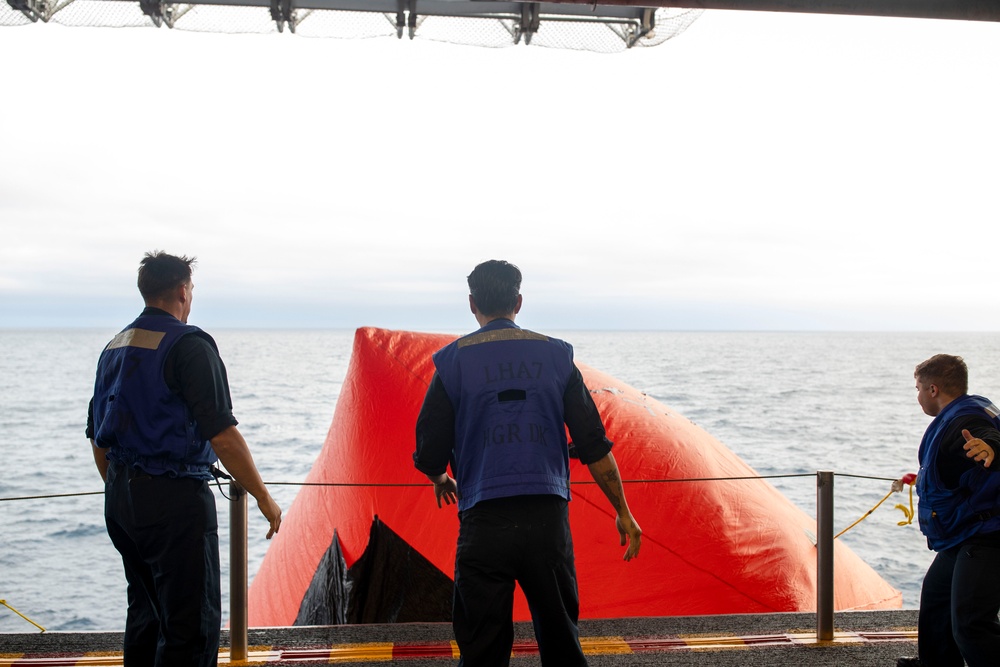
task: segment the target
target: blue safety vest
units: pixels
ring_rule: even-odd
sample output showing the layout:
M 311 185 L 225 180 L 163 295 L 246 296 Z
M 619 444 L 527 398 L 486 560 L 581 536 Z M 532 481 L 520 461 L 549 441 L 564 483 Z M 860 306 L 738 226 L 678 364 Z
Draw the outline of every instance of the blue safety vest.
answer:
M 446 346 L 433 355 L 435 367 L 455 411 L 455 443 L 453 467 L 459 492 L 459 510 L 465 510 L 484 500 L 520 495 L 551 494 L 570 500 L 568 452 L 563 397 L 573 370 L 573 350 L 566 342 L 519 328 L 510 320 L 500 319 Z
M 928 427 L 923 437 L 918 454 L 920 469 L 916 485 L 919 497 L 918 514 L 921 531 L 925 534 L 930 549 L 940 551 L 961 543 L 976 533 L 1000 530 L 1000 516 L 994 515 L 1000 506 L 1000 472 L 991 472 L 976 464 L 960 476 L 958 488 L 947 489 L 940 479 L 937 462 L 941 446 L 941 438 L 956 418 L 968 415 L 985 416 L 993 422 L 994 427 L 1000 429 L 1000 410 L 987 399 L 977 395 L 963 395 L 947 405 Z
M 211 479 L 210 466 L 218 460 L 210 443 L 200 436 L 193 415 L 184 401 L 167 386 L 164 375 L 165 359 L 175 343 L 183 336 L 191 334 L 203 336 L 217 350 L 213 339 L 197 327 L 184 324 L 172 316 L 142 315 L 112 339 L 99 358 L 93 405 L 95 442 L 98 447 L 108 448 L 108 459 L 134 467 L 150 474 Z

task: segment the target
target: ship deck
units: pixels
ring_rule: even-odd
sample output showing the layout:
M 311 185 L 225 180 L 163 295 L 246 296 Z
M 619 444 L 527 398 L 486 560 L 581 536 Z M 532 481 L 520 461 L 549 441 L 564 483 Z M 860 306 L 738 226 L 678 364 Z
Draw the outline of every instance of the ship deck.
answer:
M 591 667 L 601 667 L 613 665 L 756 666 L 892 666 L 900 655 L 916 655 L 916 610 L 844 612 L 835 614 L 833 641 L 817 641 L 816 614 L 797 613 L 583 620 L 580 624 L 581 639 Z M 264 665 L 310 665 L 327 664 L 371 666 L 393 663 L 414 667 L 457 664 L 457 653 L 449 623 L 409 623 L 405 624 L 255 628 L 248 632 L 249 655 L 246 662 L 230 660 L 228 632 L 224 632 L 219 664 Z M 122 665 L 120 632 L 48 632 L 42 633 L 0 634 L 0 666 Z M 512 667 L 532 667 L 541 664 L 530 623 L 517 623 Z

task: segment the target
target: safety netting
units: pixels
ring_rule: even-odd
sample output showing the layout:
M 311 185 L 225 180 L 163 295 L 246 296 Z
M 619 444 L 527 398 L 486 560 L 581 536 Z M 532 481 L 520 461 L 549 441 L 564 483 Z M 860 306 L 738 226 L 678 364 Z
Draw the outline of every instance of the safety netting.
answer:
M 141 27 L 217 33 L 244 34 L 286 33 L 307 37 L 353 39 L 392 37 L 405 41 L 416 39 L 465 45 L 498 48 L 521 44 L 553 48 L 609 53 L 635 48 L 657 46 L 685 31 L 704 10 L 677 8 L 649 8 L 595 4 L 502 2 L 491 0 L 217 0 L 201 3 L 173 3 L 150 0 L 0 0 L 0 26 L 23 26 L 47 22 L 74 27 Z

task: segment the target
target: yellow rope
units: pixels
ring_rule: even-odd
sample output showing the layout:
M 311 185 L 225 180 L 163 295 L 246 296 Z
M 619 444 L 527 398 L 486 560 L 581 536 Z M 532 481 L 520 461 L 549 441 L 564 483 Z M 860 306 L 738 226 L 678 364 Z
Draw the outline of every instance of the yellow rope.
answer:
M 36 627 L 42 632 L 45 632 L 45 628 L 40 625 L 29 618 L 7 603 L 6 600 L 0 599 L 0 604 L 6 607 L 22 618 Z
M 903 512 L 906 517 L 906 521 L 900 521 L 897 525 L 902 526 L 911 524 L 914 517 L 915 516 L 913 495 L 914 489 L 913 484 L 910 484 L 909 493 L 909 508 L 901 504 L 896 504 L 895 507 Z
M 906 520 L 898 522 L 897 525 L 902 526 L 911 524 L 914 516 L 913 501 L 913 484 L 909 484 L 909 508 L 901 504 L 896 504 L 895 508 L 901 510 L 906 517 Z M 836 535 L 834 539 L 838 538 L 864 520 L 869 516 L 889 498 L 895 491 L 890 491 L 873 507 L 860 518 Z

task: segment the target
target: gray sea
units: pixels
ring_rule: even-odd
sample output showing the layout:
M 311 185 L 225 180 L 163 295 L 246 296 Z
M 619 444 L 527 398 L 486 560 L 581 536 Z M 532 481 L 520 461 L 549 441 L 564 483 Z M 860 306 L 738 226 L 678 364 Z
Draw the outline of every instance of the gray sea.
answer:
M 761 475 L 789 475 L 835 470 L 835 526 L 838 531 L 865 515 L 890 489 L 888 479 L 916 469 L 916 447 L 929 420 L 917 407 L 912 372 L 918 362 L 940 351 L 964 356 L 970 367 L 972 392 L 1000 398 L 1000 354 L 994 333 L 828 333 L 547 331 L 574 343 L 577 360 L 616 377 L 685 415 L 727 445 Z M 103 490 L 83 431 L 98 353 L 116 330 L 89 329 L 0 330 L 0 441 L 6 468 L 0 479 L 0 600 L 52 631 L 121 630 L 125 625 L 125 585 L 120 561 L 104 530 L 101 495 L 51 497 Z M 353 330 L 213 330 L 229 373 L 236 415 L 266 482 L 276 483 L 271 492 L 286 510 L 291 505 L 325 439 L 349 361 Z M 840 539 L 903 593 L 905 608 L 917 607 L 921 578 L 932 555 L 915 525 L 899 526 L 905 515 L 892 505 L 909 500 L 897 494 Z M 778 478 L 768 480 L 807 513 L 815 516 L 815 477 Z M 266 524 L 250 504 L 249 571 L 252 578 L 266 552 Z M 228 616 L 228 515 L 219 496 L 223 567 L 224 615 Z M 0 632 L 33 632 L 34 626 L 0 605 Z

